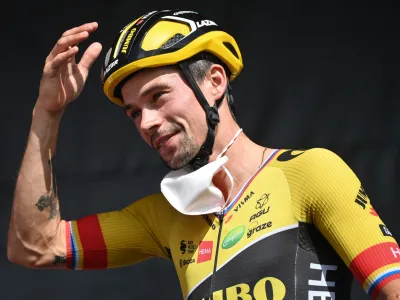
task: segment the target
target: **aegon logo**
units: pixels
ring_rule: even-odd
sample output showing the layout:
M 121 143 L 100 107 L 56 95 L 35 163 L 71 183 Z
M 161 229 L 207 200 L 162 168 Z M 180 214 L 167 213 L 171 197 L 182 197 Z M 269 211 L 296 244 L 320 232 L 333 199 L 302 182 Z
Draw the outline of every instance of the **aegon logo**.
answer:
M 130 40 L 131 42 L 132 37 L 136 31 L 136 27 L 135 27 L 133 28 L 132 28 L 125 41 L 123 45 L 123 47 L 121 51 L 122 53 L 126 53 Z
M 223 249 L 228 249 L 232 247 L 240 241 L 240 240 L 243 236 L 245 232 L 245 227 L 243 224 L 232 229 L 226 236 L 223 241 L 222 246 Z
M 216 26 L 218 25 L 214 22 L 209 20 L 203 20 L 201 21 L 197 21 L 196 24 L 198 28 L 205 26 Z
M 266 277 L 259 280 L 253 287 L 246 283 L 242 283 L 226 288 L 224 294 L 224 290 L 220 290 L 213 292 L 213 296 L 212 299 L 216 299 L 235 300 L 239 299 L 248 300 L 283 300 L 286 294 L 286 288 L 283 282 L 277 278 L 271 277 Z M 209 300 L 204 298 L 201 300 Z M 225 293 L 226 297 L 223 297 Z M 272 288 L 267 288 L 269 286 Z M 269 284 L 266 283 L 269 282 Z

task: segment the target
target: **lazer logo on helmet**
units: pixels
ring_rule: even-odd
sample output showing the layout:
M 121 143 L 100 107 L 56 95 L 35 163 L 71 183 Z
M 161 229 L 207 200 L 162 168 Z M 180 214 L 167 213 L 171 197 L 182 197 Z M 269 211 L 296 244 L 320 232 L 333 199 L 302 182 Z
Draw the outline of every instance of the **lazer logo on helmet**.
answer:
M 116 60 L 109 65 L 106 69 L 104 73 L 105 76 L 114 66 L 118 64 L 118 59 Z
M 121 51 L 122 53 L 126 53 L 130 42 L 133 36 L 136 31 L 136 27 L 135 27 L 133 28 L 132 28 L 126 39 L 124 43 Z
M 197 21 L 196 24 L 198 28 L 205 26 L 216 26 L 218 25 L 214 22 L 210 20 L 203 20 L 201 21 Z

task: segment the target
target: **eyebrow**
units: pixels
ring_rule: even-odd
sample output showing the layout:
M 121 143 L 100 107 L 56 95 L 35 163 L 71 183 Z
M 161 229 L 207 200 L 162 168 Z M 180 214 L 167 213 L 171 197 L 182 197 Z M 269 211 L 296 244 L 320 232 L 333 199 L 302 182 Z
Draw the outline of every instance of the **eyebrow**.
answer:
M 152 93 L 156 90 L 163 89 L 167 88 L 170 89 L 170 86 L 166 83 L 158 83 L 160 84 L 156 84 L 152 86 L 151 86 L 142 92 L 139 97 L 144 98 L 142 97 L 147 97 L 148 95 Z M 126 111 L 132 108 L 134 106 L 130 104 L 125 104 L 124 107 L 125 111 Z

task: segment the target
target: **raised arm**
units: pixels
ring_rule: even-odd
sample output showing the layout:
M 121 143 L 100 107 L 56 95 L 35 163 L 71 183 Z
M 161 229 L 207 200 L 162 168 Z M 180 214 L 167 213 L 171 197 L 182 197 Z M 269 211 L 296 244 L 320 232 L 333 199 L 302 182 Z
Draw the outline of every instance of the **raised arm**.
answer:
M 65 267 L 66 255 L 66 223 L 60 219 L 59 208 L 54 173 L 52 169 L 52 161 L 55 155 L 57 134 L 61 118 L 66 105 L 78 97 L 83 88 L 89 73 L 90 68 L 101 52 L 101 46 L 98 42 L 91 44 L 83 55 L 79 63 L 75 63 L 75 56 L 78 52 L 78 44 L 87 39 L 90 34 L 98 28 L 97 23 L 89 23 L 66 31 L 58 41 L 46 59 L 39 90 L 39 95 L 32 116 L 32 121 L 26 148 L 16 183 L 8 234 L 7 251 L 8 258 L 11 262 L 34 268 L 43 267 L 60 268 Z

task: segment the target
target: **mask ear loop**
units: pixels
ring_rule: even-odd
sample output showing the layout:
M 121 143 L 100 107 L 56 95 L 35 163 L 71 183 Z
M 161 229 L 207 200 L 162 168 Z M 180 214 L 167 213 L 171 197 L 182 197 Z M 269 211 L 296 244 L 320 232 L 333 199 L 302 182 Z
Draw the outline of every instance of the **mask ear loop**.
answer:
M 234 184 L 233 177 L 229 171 L 225 166 L 222 166 L 223 169 L 227 175 L 230 181 L 230 189 L 228 195 L 228 196 L 225 200 L 225 202 L 222 208 L 223 210 L 226 207 L 231 196 L 232 190 L 233 192 Z M 233 143 L 239 135 L 243 130 L 244 129 L 240 128 L 233 138 L 217 157 L 216 159 L 218 159 L 222 157 L 222 156 Z
M 218 159 L 222 157 L 222 156 L 233 143 L 238 136 L 243 130 L 241 127 L 232 139 L 228 144 L 217 157 L 216 159 Z

